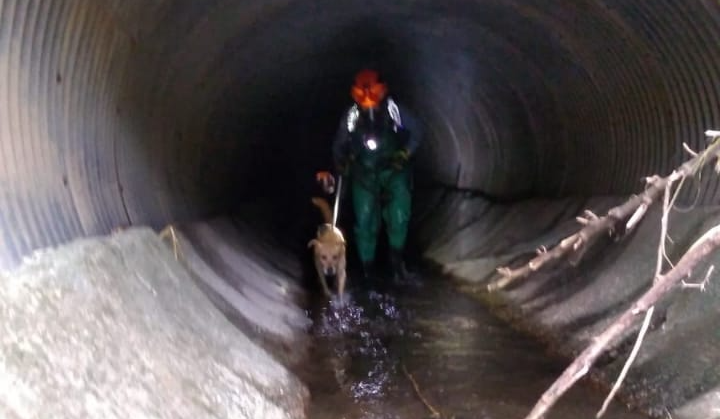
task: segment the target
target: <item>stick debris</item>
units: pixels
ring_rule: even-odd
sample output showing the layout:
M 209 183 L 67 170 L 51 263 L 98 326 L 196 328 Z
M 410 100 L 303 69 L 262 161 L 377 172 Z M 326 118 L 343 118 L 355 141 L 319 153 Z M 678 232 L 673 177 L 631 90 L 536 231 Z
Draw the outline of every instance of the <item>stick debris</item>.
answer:
M 654 176 L 646 178 L 648 187 L 642 195 L 632 197 L 625 203 L 610 210 L 606 216 L 593 220 L 583 217 L 584 228 L 570 237 L 586 234 L 598 234 L 602 229 L 589 230 L 589 227 L 600 225 L 611 230 L 615 228 L 610 221 L 618 222 L 630 216 L 626 226 L 628 230 L 634 228 L 661 191 L 665 191 L 656 269 L 652 286 L 624 312 L 619 316 L 602 332 L 593 338 L 591 343 L 570 365 L 563 373 L 545 392 L 525 419 L 541 419 L 547 412 L 570 387 L 587 373 L 606 347 L 615 341 L 629 329 L 639 314 L 647 313 L 631 353 L 612 389 L 596 417 L 602 416 L 621 385 L 640 348 L 644 336 L 648 329 L 654 309 L 654 304 L 677 286 L 697 288 L 703 290 L 715 267 L 710 267 L 701 284 L 688 284 L 683 280 L 692 273 L 693 268 L 720 245 L 720 224 L 705 232 L 696 242 L 691 245 L 675 266 L 670 263 L 670 269 L 662 275 L 664 261 L 668 259 L 665 250 L 669 212 L 675 202 L 669 198 L 674 183 L 694 175 L 704 166 L 713 160 L 720 162 L 720 142 L 716 136 L 708 148 L 701 153 L 695 152 L 685 145 L 686 150 L 693 158 L 687 161 L 665 178 Z M 513 279 L 528 275 L 531 264 L 538 269 L 538 262 L 534 260 L 515 271 L 504 268 L 497 269 L 504 277 L 495 284 L 505 286 Z M 554 253 L 557 259 L 569 255 L 569 247 L 563 243 L 547 253 Z M 585 239 L 579 246 L 586 245 L 589 240 Z M 572 250 L 577 250 L 579 238 Z
M 541 419 L 565 392 L 576 382 L 586 374 L 605 348 L 624 332 L 633 322 L 637 315 L 645 312 L 692 271 L 695 266 L 720 245 L 720 224 L 707 231 L 683 256 L 674 268 L 657 278 L 654 285 L 602 332 L 593 339 L 593 343 L 582 352 L 540 398 L 530 413 L 525 419 Z
M 421 401 L 430 412 L 433 419 L 442 419 L 443 417 L 441 413 L 427 401 L 427 400 L 423 395 L 420 389 L 418 384 L 414 378 L 407 370 L 404 364 L 401 364 L 402 369 L 404 374 L 408 378 L 412 385 L 416 394 Z
M 177 238 L 176 231 L 175 227 L 172 225 L 168 225 L 159 233 L 159 237 L 164 240 L 165 239 L 170 238 L 171 244 L 172 242 L 174 256 L 176 260 L 179 260 L 179 256 L 181 256 L 181 253 L 179 249 L 179 239 Z
M 579 261 L 579 257 L 603 234 L 612 234 L 619 230 L 617 225 L 624 220 L 628 220 L 624 228 L 625 233 L 632 231 L 666 187 L 683 178 L 693 176 L 704 166 L 717 157 L 720 152 L 720 142 L 715 138 L 709 146 L 701 153 L 692 152 L 693 157 L 684 163 L 668 176 L 664 178 L 656 175 L 645 178 L 647 186 L 642 194 L 633 196 L 624 203 L 611 209 L 603 216 L 598 216 L 587 209 L 584 213 L 584 217 L 578 217 L 578 221 L 583 227 L 577 232 L 563 239 L 552 249 L 545 251 L 538 251 L 536 256 L 525 265 L 516 269 L 499 266 L 496 270 L 500 277 L 487 286 L 488 291 L 496 291 L 506 287 L 518 279 L 527 277 L 542 267 L 565 258 Z

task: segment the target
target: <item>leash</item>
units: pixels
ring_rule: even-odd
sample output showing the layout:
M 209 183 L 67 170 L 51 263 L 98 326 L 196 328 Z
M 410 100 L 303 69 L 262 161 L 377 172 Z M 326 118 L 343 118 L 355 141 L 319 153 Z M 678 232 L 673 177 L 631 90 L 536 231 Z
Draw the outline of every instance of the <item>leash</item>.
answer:
M 334 205 L 332 223 L 332 227 L 335 228 L 337 221 L 339 210 L 339 204 L 341 192 L 342 184 L 342 176 L 340 175 L 339 174 L 336 190 L 335 200 Z

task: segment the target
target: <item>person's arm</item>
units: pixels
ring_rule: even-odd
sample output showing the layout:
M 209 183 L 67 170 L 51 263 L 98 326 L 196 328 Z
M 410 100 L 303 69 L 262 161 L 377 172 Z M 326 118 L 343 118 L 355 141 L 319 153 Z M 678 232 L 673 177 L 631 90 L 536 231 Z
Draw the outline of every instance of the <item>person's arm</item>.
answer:
M 412 112 L 403 106 L 398 105 L 398 108 L 402 122 L 403 127 L 402 128 L 407 131 L 406 136 L 406 140 L 405 147 L 411 157 L 414 154 L 421 144 L 424 137 L 424 133 L 422 125 Z

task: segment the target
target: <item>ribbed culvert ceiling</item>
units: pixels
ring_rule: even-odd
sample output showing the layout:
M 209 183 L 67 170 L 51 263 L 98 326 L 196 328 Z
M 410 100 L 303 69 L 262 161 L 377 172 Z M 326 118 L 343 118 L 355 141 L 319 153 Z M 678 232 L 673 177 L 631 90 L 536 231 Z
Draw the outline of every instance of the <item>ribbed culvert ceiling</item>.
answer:
M 239 203 L 269 195 L 284 207 L 306 204 L 301 180 L 327 162 L 328 145 L 343 107 L 348 104 L 348 86 L 355 69 L 373 63 L 386 73 L 396 97 L 415 109 L 426 125 L 428 137 L 419 157 L 420 182 L 477 190 L 502 198 L 630 193 L 639 190 L 643 175 L 669 169 L 682 159 L 682 140 L 699 149 L 703 131 L 718 123 L 718 67 L 720 7 L 715 1 L 505 1 L 229 1 L 54 1 L 0 0 L 0 266 L 11 266 L 32 249 L 109 231 L 118 225 L 143 224 L 159 227 L 171 221 L 195 219 L 232 210 Z M 703 202 L 717 202 L 718 182 L 705 176 Z

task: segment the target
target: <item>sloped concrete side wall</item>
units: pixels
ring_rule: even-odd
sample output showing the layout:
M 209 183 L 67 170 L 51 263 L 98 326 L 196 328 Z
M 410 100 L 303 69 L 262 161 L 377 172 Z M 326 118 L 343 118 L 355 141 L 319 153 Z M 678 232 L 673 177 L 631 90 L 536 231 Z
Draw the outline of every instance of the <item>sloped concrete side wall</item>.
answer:
M 210 220 L 183 225 L 175 232 L 180 259 L 193 275 L 199 285 L 211 299 L 228 317 L 235 325 L 285 364 L 291 366 L 303 360 L 306 354 L 308 336 L 304 332 L 311 325 L 311 321 L 300 307 L 304 305 L 304 292 L 290 275 L 301 276 L 299 260 L 277 243 L 272 243 L 268 237 L 262 237 L 242 220 L 232 220 L 228 218 L 217 218 Z
M 650 287 L 656 264 L 661 215 L 659 208 L 650 211 L 636 231 L 617 242 L 607 239 L 601 240 L 576 267 L 563 264 L 547 268 L 501 291 L 487 294 L 486 283 L 494 277 L 497 266 L 519 266 L 535 255 L 535 249 L 544 245 L 549 247 L 579 228 L 574 218 L 587 208 L 599 214 L 623 201 L 622 197 L 603 197 L 586 200 L 531 201 L 506 207 L 494 205 L 480 217 L 470 220 L 434 241 L 432 231 L 439 225 L 448 225 L 448 208 L 426 216 L 425 227 L 417 232 L 427 245 L 426 257 L 460 280 L 499 313 L 518 326 L 544 340 L 555 351 L 572 358 L 589 344 L 593 336 L 605 328 L 638 297 Z M 657 304 L 655 319 L 621 393 L 627 403 L 657 417 L 664 417 L 671 411 L 674 418 L 703 419 L 720 417 L 720 405 L 717 389 L 720 385 L 720 335 L 717 329 L 720 319 L 720 281 L 712 279 L 706 291 L 678 289 Z M 720 210 L 713 208 L 696 208 L 691 210 L 671 213 L 669 234 L 672 240 L 667 246 L 668 257 L 675 262 L 703 232 L 720 221 Z M 610 386 L 619 373 L 631 349 L 641 318 L 635 327 L 600 360 L 592 377 Z M 467 197 L 454 205 L 477 209 L 488 206 L 482 199 Z M 692 280 L 701 281 L 709 265 L 698 268 Z M 720 255 L 715 254 L 708 263 L 720 264 Z
M 245 327 L 258 329 L 252 339 L 232 323 L 230 317 L 219 310 L 197 284 L 221 279 L 205 277 L 182 259 L 176 261 L 172 248 L 148 228 L 133 228 L 108 237 L 82 239 L 56 249 L 37 252 L 18 269 L 0 275 L 0 418 L 174 418 L 261 418 L 304 419 L 308 390 L 284 365 L 288 360 L 271 355 L 257 336 L 274 333 L 276 342 L 302 347 L 301 335 L 306 323 L 291 291 L 285 294 L 287 308 L 284 312 L 240 313 L 247 315 Z M 270 299 L 281 281 L 287 290 L 293 289 L 291 278 L 273 274 L 273 288 L 265 289 Z M 245 285 L 260 281 L 273 272 L 257 270 L 255 278 L 245 277 Z M 233 293 L 223 295 L 235 309 Z M 191 247 L 184 246 L 183 255 L 191 255 Z

